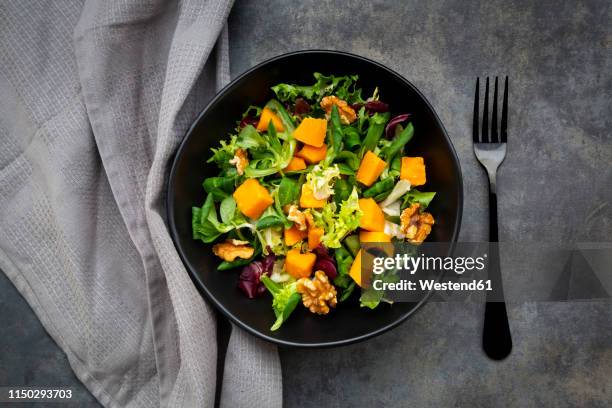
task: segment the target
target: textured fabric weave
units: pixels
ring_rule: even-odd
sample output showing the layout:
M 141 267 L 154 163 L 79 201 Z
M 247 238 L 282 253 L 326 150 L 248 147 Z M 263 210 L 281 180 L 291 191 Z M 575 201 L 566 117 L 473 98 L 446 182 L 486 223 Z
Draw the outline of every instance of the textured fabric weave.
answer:
M 203 301 L 188 276 L 174 248 L 164 219 L 165 183 L 171 157 L 190 123 L 213 94 L 229 80 L 228 41 L 226 21 L 232 2 L 221 0 L 197 1 L 134 0 L 86 1 L 12 1 L 0 3 L 0 267 L 25 297 L 46 328 L 67 355 L 76 374 L 103 405 L 111 407 L 212 407 L 216 385 L 216 321 L 210 306 Z M 221 398 L 221 406 L 282 406 L 280 365 L 276 349 L 234 327 L 228 348 Z

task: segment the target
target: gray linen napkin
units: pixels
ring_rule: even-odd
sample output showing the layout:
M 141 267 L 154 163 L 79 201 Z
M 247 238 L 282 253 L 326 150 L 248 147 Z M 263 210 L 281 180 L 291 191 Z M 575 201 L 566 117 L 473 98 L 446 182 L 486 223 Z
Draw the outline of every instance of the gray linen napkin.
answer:
M 164 193 L 169 161 L 185 130 L 209 98 L 229 80 L 226 20 L 232 1 L 107 0 L 103 1 L 12 1 L 0 3 L 0 267 L 25 297 L 46 328 L 67 355 L 74 372 L 103 405 L 112 407 L 139 406 L 200 407 L 213 405 L 216 385 L 216 324 L 212 308 L 202 300 L 188 276 L 174 248 L 165 223 Z M 221 398 L 221 406 L 281 406 L 282 399 L 280 365 L 276 349 L 234 327 L 228 348 Z

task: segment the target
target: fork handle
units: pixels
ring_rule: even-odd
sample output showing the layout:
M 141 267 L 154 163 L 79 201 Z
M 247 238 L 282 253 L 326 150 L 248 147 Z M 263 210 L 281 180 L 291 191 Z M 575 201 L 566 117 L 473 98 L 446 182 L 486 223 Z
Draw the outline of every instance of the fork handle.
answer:
M 498 227 L 497 204 L 497 195 L 495 191 L 495 184 L 490 185 L 489 198 L 489 241 L 497 243 L 499 241 L 498 234 Z M 495 181 L 492 182 L 495 183 Z
M 487 301 L 485 307 L 485 311 L 483 333 L 483 349 L 489 357 L 495 360 L 501 360 L 508 356 L 512 349 L 512 342 L 503 290 L 503 285 L 500 266 L 498 239 L 497 198 L 495 187 L 495 183 L 491 183 L 489 194 L 489 233 L 490 237 L 489 252 L 489 278 L 491 281 L 492 291 L 487 293 Z

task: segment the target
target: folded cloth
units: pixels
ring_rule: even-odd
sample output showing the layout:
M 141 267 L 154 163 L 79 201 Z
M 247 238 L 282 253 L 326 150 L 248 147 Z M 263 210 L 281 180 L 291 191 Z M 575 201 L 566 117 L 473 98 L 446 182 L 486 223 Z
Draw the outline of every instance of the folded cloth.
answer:
M 76 375 L 103 405 L 111 407 L 205 407 L 214 405 L 216 385 L 216 323 L 214 314 L 195 289 L 174 248 L 164 218 L 165 181 L 173 153 L 192 120 L 210 97 L 229 80 L 228 42 L 226 22 L 232 2 L 224 0 L 187 0 L 23 1 L 2 1 L 0 16 L 0 267 L 25 297 L 52 337 L 65 352 Z M 234 327 L 229 343 L 221 396 L 221 406 L 281 406 L 282 400 L 280 365 L 276 349 Z

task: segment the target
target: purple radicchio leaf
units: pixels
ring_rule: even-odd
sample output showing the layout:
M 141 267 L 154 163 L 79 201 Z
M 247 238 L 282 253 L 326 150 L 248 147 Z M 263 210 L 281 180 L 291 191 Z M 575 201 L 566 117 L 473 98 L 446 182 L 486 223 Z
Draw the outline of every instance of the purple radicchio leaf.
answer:
M 371 101 L 367 101 L 364 106 L 365 106 L 366 111 L 369 113 L 380 113 L 389 112 L 389 105 L 379 100 L 373 100 Z
M 250 124 L 251 125 L 255 127 L 256 127 L 259 121 L 259 119 L 258 117 L 246 116 L 240 121 L 239 126 L 241 128 L 243 128 Z
M 355 104 L 350 104 L 350 107 L 357 112 L 365 105 L 362 103 L 353 103 Z
M 397 125 L 405 121 L 410 118 L 411 114 L 407 113 L 408 114 L 404 114 L 398 115 L 392 118 L 387 125 L 385 129 L 385 133 L 387 138 L 390 138 L 394 136 Z
M 308 113 L 310 110 L 310 105 L 305 99 L 301 98 L 297 98 L 295 101 L 294 108 L 293 110 L 295 115 L 302 115 Z
M 276 257 L 274 254 L 269 254 L 260 260 L 252 262 L 244 267 L 239 277 L 238 286 L 248 298 L 254 298 L 263 295 L 266 291 L 264 284 L 259 280 L 264 273 L 269 276 L 272 270 Z
M 337 277 L 337 269 L 335 261 L 330 255 L 327 249 L 323 246 L 319 245 L 312 251 L 316 254 L 317 258 L 314 266 L 315 270 L 322 270 L 327 276 L 331 281 Z

